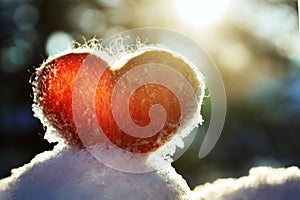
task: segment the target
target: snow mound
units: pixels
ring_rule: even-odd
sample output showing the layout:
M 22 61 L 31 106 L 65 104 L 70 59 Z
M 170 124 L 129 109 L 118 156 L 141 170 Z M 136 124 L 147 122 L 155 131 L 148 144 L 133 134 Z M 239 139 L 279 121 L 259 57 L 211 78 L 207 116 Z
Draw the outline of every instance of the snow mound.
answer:
M 12 200 L 65 199 L 72 199 L 76 200 L 87 199 L 102 199 L 100 200 L 119 199 L 153 199 L 158 200 L 162 199 L 215 200 L 283 200 L 293 200 L 300 199 L 300 169 L 296 167 L 282 168 L 259 167 L 251 169 L 248 176 L 235 179 L 231 178 L 227 179 L 220 179 L 212 183 L 197 186 L 192 192 L 186 182 L 175 170 L 170 164 L 163 169 L 146 173 L 129 173 L 116 170 L 106 166 L 100 162 L 87 150 L 78 151 L 77 149 L 67 148 L 61 145 L 57 145 L 53 151 L 49 151 L 38 155 L 29 163 L 17 169 L 13 169 L 10 177 L 0 180 L 0 200 Z
M 188 199 L 187 195 L 191 192 L 185 180 L 180 175 L 176 173 L 175 169 L 170 165 L 162 170 L 146 173 L 128 173 L 119 171 L 108 167 L 104 165 L 96 159 L 86 150 L 79 151 L 72 149 L 59 149 L 57 148 L 52 151 L 43 153 L 36 156 L 30 163 L 12 171 L 12 176 L 5 179 L 0 180 L 0 199 L 7 200 L 13 199 L 16 200 L 20 199 L 24 200 L 57 199 L 68 199 L 77 200 L 87 199 L 91 200 L 96 199 L 152 199 Z
M 300 199 L 300 171 L 298 167 L 280 168 L 276 169 L 268 167 L 258 167 L 256 168 L 252 168 L 249 173 L 249 176 L 236 179 L 228 178 L 230 179 L 220 179 L 212 183 L 207 183 L 203 185 L 197 187 L 193 190 L 191 199 L 212 200 L 280 200 L 293 200 Z

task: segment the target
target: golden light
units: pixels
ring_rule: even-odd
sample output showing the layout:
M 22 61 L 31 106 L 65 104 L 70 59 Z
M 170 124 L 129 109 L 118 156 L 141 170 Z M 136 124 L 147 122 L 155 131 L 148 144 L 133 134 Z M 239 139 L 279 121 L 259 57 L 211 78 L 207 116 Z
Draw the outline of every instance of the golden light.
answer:
M 177 9 L 179 15 L 185 23 L 192 25 L 192 26 L 201 27 L 205 26 L 210 25 L 218 21 L 225 13 L 229 7 L 231 3 L 231 0 L 175 0 L 176 9 Z

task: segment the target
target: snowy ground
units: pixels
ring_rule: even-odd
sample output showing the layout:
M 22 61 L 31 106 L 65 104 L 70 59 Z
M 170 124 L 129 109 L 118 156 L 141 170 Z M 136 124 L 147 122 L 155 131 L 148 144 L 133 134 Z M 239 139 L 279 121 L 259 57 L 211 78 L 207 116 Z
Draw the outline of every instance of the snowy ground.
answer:
M 196 187 L 192 192 L 186 182 L 175 170 L 172 166 L 168 166 L 162 170 L 146 173 L 128 173 L 115 170 L 104 165 L 84 150 L 79 152 L 74 150 L 56 147 L 53 151 L 45 152 L 36 156 L 30 163 L 12 171 L 12 176 L 5 179 L 0 180 L 0 200 L 20 199 L 24 200 L 51 199 L 129 199 L 153 199 L 157 200 L 162 199 L 185 199 L 220 200 L 281 200 L 293 200 L 300 199 L 300 170 L 295 167 L 275 169 L 266 167 L 251 168 L 249 176 L 244 177 L 237 179 L 222 179 Z
M 203 185 L 197 187 L 193 190 L 192 199 L 215 200 L 283 200 L 296 200 L 300 199 L 300 170 L 296 167 L 274 169 L 269 167 L 260 167 L 256 168 L 252 168 L 249 173 L 249 176 L 244 177 L 237 179 L 220 179 L 211 184 L 212 183 L 207 183 Z

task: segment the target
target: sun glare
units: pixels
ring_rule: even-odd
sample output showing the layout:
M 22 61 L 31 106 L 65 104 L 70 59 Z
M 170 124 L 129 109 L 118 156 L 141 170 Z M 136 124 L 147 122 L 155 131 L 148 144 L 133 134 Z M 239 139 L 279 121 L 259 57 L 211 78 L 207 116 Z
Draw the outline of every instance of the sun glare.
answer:
M 182 19 L 184 22 L 193 26 L 200 27 L 206 26 L 214 23 L 220 19 L 224 14 L 226 12 L 230 5 L 231 0 L 176 0 L 175 5 L 176 3 L 176 8 L 178 12 L 178 14 Z

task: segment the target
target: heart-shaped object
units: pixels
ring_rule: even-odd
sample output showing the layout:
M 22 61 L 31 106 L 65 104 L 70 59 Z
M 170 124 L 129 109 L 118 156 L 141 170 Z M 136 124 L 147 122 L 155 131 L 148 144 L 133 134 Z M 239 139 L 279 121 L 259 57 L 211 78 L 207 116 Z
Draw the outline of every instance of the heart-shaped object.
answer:
M 85 148 L 77 129 L 78 125 L 82 128 L 89 126 L 88 119 L 85 118 L 87 112 L 95 112 L 99 124 L 105 135 L 110 142 L 120 148 L 136 153 L 146 153 L 155 151 L 173 138 L 177 131 L 182 127 L 188 125 L 189 120 L 199 111 L 200 93 L 203 86 L 198 75 L 191 66 L 182 59 L 173 55 L 169 52 L 162 50 L 149 50 L 129 59 L 124 65 L 117 68 L 110 68 L 105 60 L 87 51 L 78 53 L 70 53 L 56 57 L 46 62 L 37 70 L 34 84 L 34 100 L 43 114 L 41 121 L 45 121 L 57 130 L 67 143 L 80 148 Z M 92 67 L 84 72 L 87 78 L 79 83 L 86 89 L 76 96 L 80 102 L 94 98 L 94 110 L 87 110 L 84 105 L 78 107 L 82 113 L 82 117 L 76 125 L 74 121 L 72 102 L 75 80 L 82 65 L 91 65 Z M 141 136 L 137 134 L 130 134 L 130 128 L 126 129 L 126 122 L 124 122 L 125 129 L 119 126 L 124 121 L 128 121 L 128 118 L 122 117 L 124 112 L 127 108 L 130 115 L 130 122 L 128 126 L 133 123 L 137 126 L 146 127 L 153 122 L 155 127 L 159 127 L 159 129 L 153 129 L 154 133 L 148 136 L 143 135 L 141 130 Z M 126 87 L 140 81 L 144 77 L 150 80 L 157 80 L 147 84 L 142 84 L 133 91 L 128 101 L 123 100 Z M 89 78 L 96 75 L 92 68 L 96 66 L 105 69 L 98 79 L 97 87 L 94 93 L 89 87 L 94 80 Z M 163 106 L 165 116 L 151 113 L 151 107 L 159 105 Z M 88 144 L 95 144 L 102 142 L 96 135 L 89 137 Z M 188 83 L 188 87 L 193 91 L 196 102 L 191 100 L 190 96 L 186 95 L 186 83 Z M 141 71 L 136 71 L 136 74 L 126 76 L 133 70 L 137 70 L 142 66 L 149 67 Z M 165 68 L 171 69 L 172 73 L 169 75 L 163 75 Z M 119 86 L 122 81 L 122 85 L 125 89 L 115 90 Z M 154 124 L 162 122 L 160 118 L 164 118 L 164 124 Z M 119 100 L 113 101 L 115 96 L 119 96 Z M 90 64 L 85 64 L 88 57 Z M 169 88 L 170 84 L 177 87 Z M 163 80 L 163 83 L 156 81 Z M 118 114 L 118 120 L 115 119 Z

